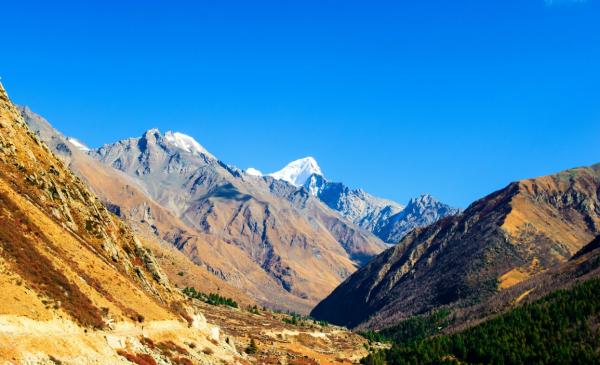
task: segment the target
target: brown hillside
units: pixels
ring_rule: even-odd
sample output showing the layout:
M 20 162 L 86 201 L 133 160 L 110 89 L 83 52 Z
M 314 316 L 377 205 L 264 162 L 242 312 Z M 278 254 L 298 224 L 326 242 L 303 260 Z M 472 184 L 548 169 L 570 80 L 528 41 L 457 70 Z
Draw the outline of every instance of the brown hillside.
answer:
M 234 361 L 238 353 L 219 338 L 218 328 L 208 325 L 199 312 L 172 286 L 153 255 L 121 220 L 107 211 L 101 202 L 29 129 L 0 84 L 0 292 L 0 362 L 37 364 L 126 363 L 126 357 L 118 354 L 130 351 L 133 343 L 140 350 L 139 336 L 145 334 L 158 342 L 167 340 L 181 345 L 190 339 L 213 347 L 213 353 L 205 362 L 199 358 L 205 355 L 187 353 L 184 357 L 192 364 Z M 154 352 L 152 356 L 167 358 L 165 354 Z
M 111 211 L 129 224 L 135 227 L 143 239 L 141 242 L 143 246 L 151 248 L 169 280 L 180 286 L 192 286 L 200 291 L 208 293 L 218 292 L 241 303 L 251 304 L 255 302 L 241 291 L 208 272 L 205 268 L 193 264 L 181 254 L 172 249 L 170 243 L 162 241 L 157 234 L 167 232 L 176 232 L 181 235 L 192 235 L 186 225 L 169 211 L 152 200 L 134 180 L 117 170 L 102 164 L 71 145 L 66 138 L 57 131 L 44 119 L 26 107 L 18 108 L 26 123 L 35 134 L 48 145 L 53 152 L 75 173 L 80 177 Z M 186 273 L 183 277 L 178 274 L 182 271 Z
M 313 315 L 336 323 L 356 326 L 371 317 L 370 323 L 374 326 L 386 325 L 395 321 L 442 306 L 468 306 L 479 302 L 501 290 L 506 290 L 531 276 L 565 262 L 600 232 L 600 164 L 591 167 L 574 169 L 549 176 L 517 182 L 474 203 L 460 215 L 444 219 L 426 228 L 414 231 L 394 247 L 386 251 L 346 281 L 314 309 Z M 348 308 L 344 312 L 338 308 Z

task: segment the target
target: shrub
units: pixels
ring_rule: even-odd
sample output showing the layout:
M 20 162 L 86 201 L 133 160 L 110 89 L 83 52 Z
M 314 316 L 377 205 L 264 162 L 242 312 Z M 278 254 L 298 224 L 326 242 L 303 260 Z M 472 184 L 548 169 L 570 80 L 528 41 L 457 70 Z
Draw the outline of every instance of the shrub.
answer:
M 190 359 L 182 357 L 177 357 L 179 358 L 174 358 L 170 360 L 176 365 L 194 365 L 194 364 Z
M 251 339 L 250 343 L 246 349 L 245 350 L 246 353 L 251 355 L 254 354 L 258 353 L 258 347 L 254 339 Z
M 123 350 L 118 350 L 117 352 L 120 356 L 124 357 L 129 361 L 135 364 L 140 365 L 157 365 L 157 364 L 153 357 L 149 355 L 145 354 L 136 354 L 138 355 L 128 353 Z
M 228 307 L 239 308 L 238 303 L 234 300 L 230 298 L 224 297 L 216 293 L 211 293 L 207 295 L 207 294 L 198 291 L 193 287 L 187 287 L 182 290 L 183 294 L 184 294 L 190 298 L 197 299 L 202 301 L 208 304 L 217 306 L 219 305 L 230 306 Z

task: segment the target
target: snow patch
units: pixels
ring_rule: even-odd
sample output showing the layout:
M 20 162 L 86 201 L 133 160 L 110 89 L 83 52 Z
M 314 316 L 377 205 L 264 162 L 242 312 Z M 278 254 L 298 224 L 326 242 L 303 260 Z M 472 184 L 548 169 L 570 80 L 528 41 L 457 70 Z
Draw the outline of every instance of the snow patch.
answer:
M 170 144 L 175 147 L 184 151 L 194 154 L 203 154 L 212 158 L 215 158 L 209 152 L 192 137 L 179 132 L 167 131 L 164 136 L 165 140 Z
M 257 176 L 259 177 L 263 176 L 263 174 L 260 170 L 250 167 L 245 170 L 246 174 L 253 176 Z

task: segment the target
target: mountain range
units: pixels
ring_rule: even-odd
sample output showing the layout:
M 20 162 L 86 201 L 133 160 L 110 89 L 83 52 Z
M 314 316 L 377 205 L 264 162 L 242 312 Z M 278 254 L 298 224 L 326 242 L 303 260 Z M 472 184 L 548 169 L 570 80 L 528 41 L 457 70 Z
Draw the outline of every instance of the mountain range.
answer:
M 361 189 L 352 189 L 340 182 L 331 182 L 326 179 L 316 160 L 312 157 L 307 157 L 291 162 L 279 171 L 264 175 L 288 182 L 297 187 L 306 189 L 311 195 L 316 197 L 328 206 L 356 225 L 374 234 L 385 242 L 391 244 L 399 242 L 407 233 L 416 228 L 426 226 L 446 216 L 456 214 L 460 211 L 438 201 L 429 194 L 424 194 L 419 197 L 411 199 L 408 204 L 404 206 L 394 201 L 376 197 Z M 250 168 L 245 171 L 254 176 L 264 176 L 261 172 L 254 168 Z
M 306 313 L 349 275 L 386 247 L 372 232 L 384 232 L 391 242 L 411 229 L 455 211 L 439 203 L 416 207 L 423 199 L 412 200 L 406 210 L 399 204 L 372 196 L 360 190 L 352 190 L 342 185 L 327 182 L 314 158 L 306 158 L 293 162 L 278 172 L 264 176 L 256 171 L 244 172 L 219 160 L 193 138 L 178 132 L 161 133 L 155 129 L 148 130 L 141 137 L 131 138 L 91 149 L 75 138 L 65 137 L 40 116 L 25 107 L 20 107 L 21 114 L 32 129 L 94 189 L 112 212 L 126 219 L 147 236 L 169 243 L 207 272 L 241 291 L 229 290 L 231 297 L 254 300 L 272 307 Z M 335 205 L 330 198 L 333 186 L 343 186 Z M 323 181 L 318 191 L 307 183 L 316 179 Z
M 145 240 L 120 219 L 109 212 L 100 200 L 36 134 L 30 130 L 0 83 L 0 253 L 0 346 L 0 358 L 3 363 L 34 364 L 91 363 L 125 364 L 139 355 L 130 352 L 133 346 L 146 357 L 162 357 L 165 361 L 213 364 L 231 361 L 240 354 L 220 336 L 219 328 L 208 324 L 205 318 L 170 281 L 152 250 L 145 245 Z M 140 335 L 148 343 L 169 343 L 178 348 L 191 341 L 211 349 L 212 358 L 182 350 L 180 355 L 161 353 L 157 346 L 149 347 L 139 342 Z M 146 330 L 136 326 L 147 324 Z
M 182 223 L 171 213 L 152 200 L 134 180 L 114 169 L 103 165 L 87 154 L 90 150 L 87 146 L 71 137 L 66 137 L 56 130 L 42 117 L 34 113 L 27 107 L 18 107 L 19 113 L 27 125 L 36 136 L 49 147 L 52 152 L 86 183 L 91 190 L 100 197 L 103 204 L 108 210 L 127 222 L 131 227 L 136 229 L 138 237 L 150 245 L 157 254 L 157 259 L 171 280 L 176 284 L 187 286 L 195 285 L 199 289 L 205 292 L 220 292 L 245 304 L 254 304 L 255 301 L 239 290 L 220 279 L 200 266 L 194 265 L 179 251 L 171 249 L 172 245 L 155 234 L 158 227 L 162 228 L 161 223 L 170 227 L 185 227 Z M 184 276 L 177 275 L 184 267 L 186 272 Z M 170 264 L 177 261 L 177 266 Z
M 163 135 L 156 130 L 149 130 L 140 137 L 127 139 L 95 150 L 85 151 L 53 129 L 48 122 L 27 108 L 20 108 L 24 118 L 33 130 L 86 181 L 102 198 L 108 208 L 150 236 L 169 243 L 202 268 L 261 303 L 277 308 L 306 312 L 362 263 L 385 248 L 380 240 L 350 223 L 312 197 L 300 206 L 271 192 L 277 185 L 279 189 L 297 190 L 293 186 L 280 180 L 253 177 L 216 159 L 195 141 L 178 133 L 167 132 Z M 319 215 L 319 220 L 308 214 L 306 206 Z
M 597 358 L 598 294 L 600 269 L 600 164 L 566 170 L 552 175 L 517 181 L 476 201 L 463 211 L 451 208 L 426 194 L 410 200 L 406 206 L 327 180 L 314 157 L 297 160 L 277 172 L 265 175 L 253 168 L 244 171 L 220 161 L 193 138 L 178 132 L 162 133 L 156 129 L 94 149 L 75 138 L 65 136 L 28 108 L 13 106 L 0 83 L 0 290 L 0 359 L 15 363 L 48 364 L 73 363 L 155 364 L 348 363 L 374 352 L 361 362 L 381 364 L 382 355 L 392 362 L 435 363 L 449 359 L 504 359 L 514 355 L 533 360 L 551 353 L 563 359 L 577 359 L 580 350 L 589 360 Z M 372 342 L 393 335 L 392 349 Z M 318 320 L 259 307 L 308 313 Z M 360 329 L 366 340 L 335 324 Z M 485 352 L 476 333 L 487 333 Z
M 160 238 L 162 231 L 190 228 L 185 223 L 150 197 L 144 186 L 123 172 L 103 164 L 89 155 L 92 151 L 80 142 L 57 132 L 43 119 L 26 108 L 16 108 L 0 83 L 0 291 L 0 362 L 10 364 L 77 364 L 202 365 L 268 363 L 280 357 L 291 363 L 339 362 L 348 363 L 366 355 L 363 338 L 343 329 L 306 320 L 298 323 L 297 316 L 260 308 L 255 300 L 193 262 L 171 243 Z M 166 133 L 161 139 L 166 148 L 216 161 L 191 141 L 176 134 Z M 157 166 L 156 151 L 146 145 L 149 158 L 154 162 L 137 171 L 151 174 Z M 202 246 L 201 256 L 211 255 L 210 246 Z M 355 268 L 350 259 L 338 258 L 342 263 Z M 325 252 L 323 262 L 335 256 L 330 252 Z

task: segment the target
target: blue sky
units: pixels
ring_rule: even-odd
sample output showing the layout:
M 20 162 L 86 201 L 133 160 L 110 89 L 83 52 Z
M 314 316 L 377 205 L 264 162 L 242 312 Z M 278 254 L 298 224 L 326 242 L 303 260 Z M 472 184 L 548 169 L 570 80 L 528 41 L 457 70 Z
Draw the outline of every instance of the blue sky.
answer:
M 509 182 L 600 161 L 600 2 L 559 0 L 447 1 L 193 1 L 95 2 L 34 2 L 22 0 L 4 2 L 0 16 L 3 32 L 0 56 L 0 76 L 12 99 L 47 117 L 57 128 L 94 146 L 142 133 L 152 127 L 189 133 L 220 159 L 243 168 L 253 166 L 267 172 L 277 170 L 290 160 L 312 154 L 328 177 L 401 202 L 426 191 L 449 203 L 462 207 Z

